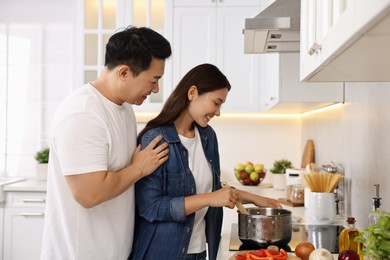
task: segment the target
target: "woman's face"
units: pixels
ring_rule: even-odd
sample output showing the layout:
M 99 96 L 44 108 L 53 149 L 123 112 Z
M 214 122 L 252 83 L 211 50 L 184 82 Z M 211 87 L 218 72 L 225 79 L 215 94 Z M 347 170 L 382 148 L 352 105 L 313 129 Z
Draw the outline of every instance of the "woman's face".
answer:
M 199 95 L 197 88 L 192 86 L 188 93 L 188 97 L 190 101 L 188 109 L 189 114 L 190 114 L 195 122 L 202 127 L 206 127 L 211 118 L 215 116 L 220 116 L 220 110 L 222 105 L 226 100 L 228 92 L 228 88 L 223 88 L 209 92 Z

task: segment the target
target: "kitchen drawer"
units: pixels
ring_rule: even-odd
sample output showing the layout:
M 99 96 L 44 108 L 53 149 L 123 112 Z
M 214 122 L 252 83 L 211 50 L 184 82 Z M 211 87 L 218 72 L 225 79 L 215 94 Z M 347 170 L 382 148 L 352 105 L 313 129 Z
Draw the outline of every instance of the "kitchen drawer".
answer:
M 46 202 L 46 193 L 44 192 L 7 192 L 6 195 L 6 207 L 44 207 Z

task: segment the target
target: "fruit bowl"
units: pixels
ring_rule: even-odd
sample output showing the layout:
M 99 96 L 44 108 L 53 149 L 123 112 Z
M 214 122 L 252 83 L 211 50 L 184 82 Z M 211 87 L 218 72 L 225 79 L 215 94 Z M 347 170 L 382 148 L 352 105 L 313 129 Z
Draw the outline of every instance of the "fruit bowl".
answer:
M 265 170 L 263 164 L 254 164 L 251 162 L 247 162 L 245 163 L 237 163 L 235 166 L 234 171 L 236 179 L 242 184 L 244 185 L 251 186 L 256 186 L 260 184 L 264 179 L 266 175 L 266 168 Z

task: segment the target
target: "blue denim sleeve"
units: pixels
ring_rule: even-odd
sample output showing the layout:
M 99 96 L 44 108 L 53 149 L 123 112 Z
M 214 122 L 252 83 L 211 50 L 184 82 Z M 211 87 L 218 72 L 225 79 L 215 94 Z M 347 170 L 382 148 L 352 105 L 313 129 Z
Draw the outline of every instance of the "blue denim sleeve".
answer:
M 150 222 L 159 221 L 166 221 L 185 222 L 186 218 L 184 208 L 184 196 L 176 197 L 172 197 L 164 195 L 163 187 L 164 181 L 164 165 L 162 165 L 149 175 L 139 180 L 135 185 L 136 202 L 139 210 L 139 214 L 146 220 Z M 148 132 L 142 137 L 141 142 L 142 148 L 146 147 L 154 138 L 160 134 L 157 130 L 153 132 Z

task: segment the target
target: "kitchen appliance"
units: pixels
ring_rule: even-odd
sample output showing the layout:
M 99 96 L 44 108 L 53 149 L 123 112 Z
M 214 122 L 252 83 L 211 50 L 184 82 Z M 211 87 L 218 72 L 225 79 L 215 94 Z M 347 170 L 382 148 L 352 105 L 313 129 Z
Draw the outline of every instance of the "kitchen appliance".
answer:
M 314 225 L 292 224 L 292 233 L 290 242 L 286 245 L 281 247 L 288 252 L 294 252 L 296 247 L 300 242 L 307 241 L 311 242 L 316 248 L 324 248 L 328 249 L 332 253 L 339 253 L 339 238 L 340 234 L 344 227 L 340 225 Z M 229 246 L 229 251 L 254 250 L 262 249 L 263 248 L 267 248 L 267 246 L 263 246 L 252 244 L 245 244 L 239 239 L 238 230 L 238 224 L 234 222 L 231 226 L 231 230 Z
M 285 209 L 273 208 L 263 208 L 254 207 L 250 208 L 246 208 L 249 214 L 243 214 L 239 212 L 238 223 L 238 236 L 242 243 L 246 245 L 265 246 L 273 244 L 279 246 L 284 246 L 290 243 L 292 231 L 292 221 L 291 212 Z
M 289 185 L 306 184 L 304 176 L 303 176 L 306 171 L 304 170 L 306 169 L 286 169 L 286 185 Z
M 276 0 L 259 14 L 253 18 L 245 19 L 244 40 L 244 53 L 248 53 L 250 54 L 257 53 L 280 52 L 299 52 L 300 46 L 300 0 Z

